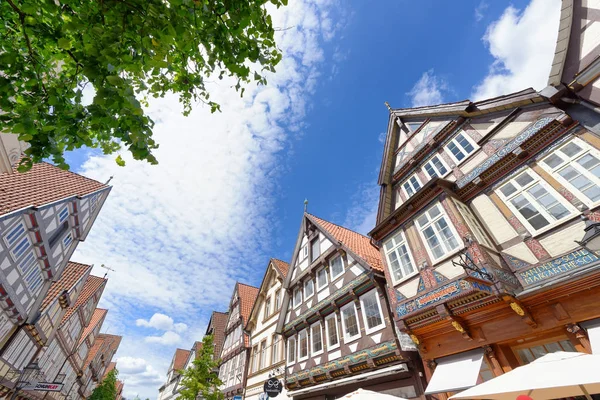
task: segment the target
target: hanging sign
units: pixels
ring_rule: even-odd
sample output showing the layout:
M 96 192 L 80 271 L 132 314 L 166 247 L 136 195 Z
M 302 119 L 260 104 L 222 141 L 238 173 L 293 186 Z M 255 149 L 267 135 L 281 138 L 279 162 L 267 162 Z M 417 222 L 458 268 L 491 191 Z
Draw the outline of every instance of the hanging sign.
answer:
M 283 388 L 282 387 L 282 383 L 276 378 L 269 378 L 264 384 L 264 392 L 270 397 L 277 397 L 281 392 Z
M 23 390 L 46 391 L 61 391 L 64 386 L 64 384 L 60 383 L 51 383 L 40 382 L 36 383 L 30 383 L 21 389 Z

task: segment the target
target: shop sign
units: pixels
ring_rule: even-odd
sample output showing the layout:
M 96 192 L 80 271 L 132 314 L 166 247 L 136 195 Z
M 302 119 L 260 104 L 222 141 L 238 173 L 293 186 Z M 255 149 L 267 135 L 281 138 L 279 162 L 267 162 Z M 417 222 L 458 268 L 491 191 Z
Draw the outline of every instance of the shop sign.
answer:
M 51 383 L 40 382 L 36 383 L 29 383 L 21 389 L 23 390 L 46 391 L 61 391 L 64 386 L 64 384 L 60 383 Z
M 270 397 L 276 397 L 281 393 L 282 389 L 282 383 L 276 378 L 269 378 L 264 384 L 264 392 Z
M 527 270 L 518 272 L 526 285 L 530 285 L 571 271 L 578 268 L 599 260 L 598 256 L 584 249 L 580 249 L 566 255 Z

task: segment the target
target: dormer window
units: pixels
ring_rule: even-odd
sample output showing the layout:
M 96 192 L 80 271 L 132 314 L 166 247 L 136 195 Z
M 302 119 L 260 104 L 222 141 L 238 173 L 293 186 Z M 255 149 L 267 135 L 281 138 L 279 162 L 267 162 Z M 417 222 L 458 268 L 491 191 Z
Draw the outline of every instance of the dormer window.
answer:
M 420 181 L 417 175 L 415 174 L 414 174 L 410 177 L 409 177 L 407 181 L 402 184 L 402 186 L 408 198 L 409 197 L 410 197 L 420 190 L 422 186 Z

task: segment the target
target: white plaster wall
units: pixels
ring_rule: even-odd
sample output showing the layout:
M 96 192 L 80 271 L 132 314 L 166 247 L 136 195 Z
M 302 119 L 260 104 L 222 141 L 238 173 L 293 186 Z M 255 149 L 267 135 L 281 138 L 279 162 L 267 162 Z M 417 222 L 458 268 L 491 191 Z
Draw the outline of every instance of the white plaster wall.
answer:
M 460 166 L 460 170 L 465 174 L 469 173 L 471 171 L 480 164 L 485 161 L 488 157 L 486 153 L 481 150 L 477 150 L 477 154 L 471 158 L 471 159 Z
M 523 121 L 514 121 L 509 123 L 496 134 L 491 139 L 508 139 L 512 138 L 516 136 L 531 124 L 531 122 Z
M 518 243 L 518 244 L 504 250 L 504 252 L 508 254 L 518 258 L 529 263 L 534 264 L 538 261 L 533 252 L 529 249 L 525 243 Z
M 575 249 L 580 246 L 573 240 L 579 240 L 584 236 L 585 221 L 581 221 L 579 222 L 552 234 L 540 240 L 540 243 L 553 258 Z
M 486 226 L 494 238 L 496 242 L 501 244 L 518 236 L 516 231 L 505 218 L 488 196 L 484 194 L 477 197 L 471 202 L 472 209 Z

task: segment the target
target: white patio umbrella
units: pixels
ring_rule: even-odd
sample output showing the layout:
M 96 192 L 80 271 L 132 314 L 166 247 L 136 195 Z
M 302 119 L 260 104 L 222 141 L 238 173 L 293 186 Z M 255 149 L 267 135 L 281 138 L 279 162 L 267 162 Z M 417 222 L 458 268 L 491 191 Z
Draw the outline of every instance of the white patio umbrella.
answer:
M 536 400 L 553 399 L 576 396 L 585 396 L 591 400 L 590 394 L 600 393 L 600 356 L 573 352 L 556 352 L 547 354 L 527 365 L 519 367 L 507 373 L 452 396 L 450 399 L 483 399 L 514 400 L 520 395 L 527 395 Z
M 386 394 L 380 393 L 359 388 L 355 391 L 348 394 L 342 397 L 342 399 L 361 400 L 406 400 L 406 399 Z

